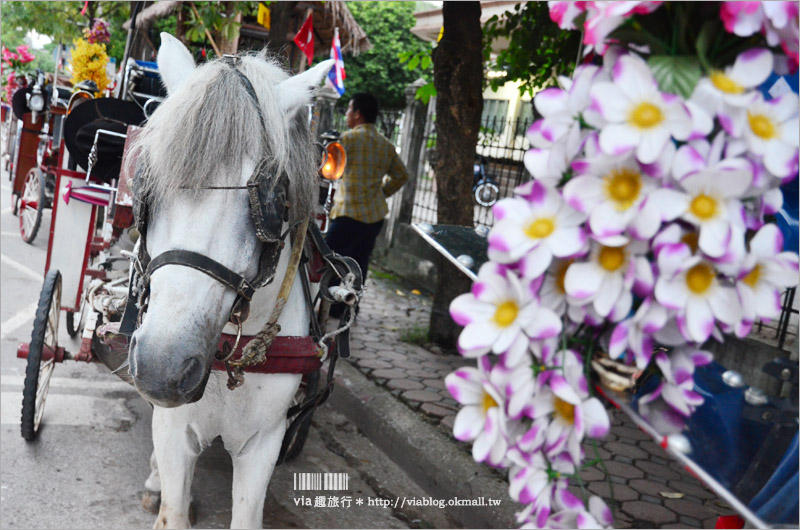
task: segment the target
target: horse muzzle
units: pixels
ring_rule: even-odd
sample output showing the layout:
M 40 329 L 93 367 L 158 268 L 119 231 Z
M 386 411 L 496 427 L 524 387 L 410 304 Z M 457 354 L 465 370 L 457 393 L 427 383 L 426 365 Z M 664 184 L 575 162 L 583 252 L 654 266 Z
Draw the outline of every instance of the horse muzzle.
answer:
M 202 397 L 210 373 L 211 363 L 206 360 L 208 356 L 201 354 L 190 355 L 173 353 L 172 348 L 161 346 L 154 348 L 150 347 L 150 340 L 136 332 L 132 338 L 129 353 L 130 372 L 136 389 L 148 401 L 159 406 L 169 408 L 198 401 Z

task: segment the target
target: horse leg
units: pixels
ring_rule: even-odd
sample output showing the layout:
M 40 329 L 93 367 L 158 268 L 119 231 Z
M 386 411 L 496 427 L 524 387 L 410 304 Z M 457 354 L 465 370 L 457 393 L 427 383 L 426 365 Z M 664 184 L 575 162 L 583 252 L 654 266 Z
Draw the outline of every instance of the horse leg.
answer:
M 161 502 L 154 528 L 191 528 L 190 506 L 191 502 L 191 485 L 197 459 L 204 448 L 200 437 L 192 425 L 185 421 L 179 421 L 179 415 L 174 413 L 176 409 L 161 409 L 156 406 L 153 417 L 153 441 L 161 487 Z
M 150 460 L 151 472 L 145 483 L 145 489 L 142 498 L 142 507 L 148 512 L 154 514 L 158 514 L 161 497 L 161 483 L 158 469 L 155 448 L 151 455 Z
M 267 487 L 275 466 L 285 429 L 279 428 L 256 433 L 237 450 L 226 447 L 231 455 L 233 464 L 233 473 L 232 496 L 233 494 L 231 528 L 262 528 L 263 520 L 263 511 Z

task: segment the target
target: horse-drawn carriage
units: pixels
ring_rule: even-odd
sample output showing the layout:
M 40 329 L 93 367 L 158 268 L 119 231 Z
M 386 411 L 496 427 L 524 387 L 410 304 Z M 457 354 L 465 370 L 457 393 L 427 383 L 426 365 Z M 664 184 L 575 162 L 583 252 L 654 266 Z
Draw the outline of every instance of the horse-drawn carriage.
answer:
M 320 152 L 312 141 L 305 115 L 311 90 L 330 68 L 329 61 L 291 79 L 275 65 L 257 57 L 227 57 L 196 69 L 185 47 L 164 33 L 165 63 L 134 64 L 126 70 L 129 99 L 89 98 L 49 114 L 62 117 L 59 135 L 47 136 L 47 154 L 28 171 L 52 175 L 52 215 L 44 280 L 30 342 L 19 344 L 17 357 L 27 359 L 22 412 L 22 436 L 30 441 L 40 433 L 49 383 L 55 364 L 68 360 L 103 363 L 155 405 L 153 470 L 145 496 L 163 498 L 173 511 L 163 517 L 180 526 L 189 512 L 182 474 L 189 473 L 199 452 L 178 455 L 166 448 L 191 432 L 191 447 L 202 448 L 219 434 L 234 447 L 235 489 L 250 480 L 265 488 L 273 465 L 298 454 L 304 443 L 314 409 L 330 395 L 335 359 L 348 356 L 347 335 L 354 313 L 346 309 L 338 325 L 327 333 L 327 311 L 331 302 L 356 303 L 361 291 L 361 272 L 353 261 L 330 252 L 322 236 L 333 181 L 341 176 L 345 159 L 340 145 L 328 137 Z M 234 524 L 258 525 L 265 495 L 234 500 Z M 61 310 L 66 311 L 68 332 L 82 336 L 79 352 L 69 352 L 57 343 Z M 155 74 L 162 77 L 171 94 L 158 113 L 152 101 Z M 319 381 L 324 361 L 330 361 L 327 380 Z

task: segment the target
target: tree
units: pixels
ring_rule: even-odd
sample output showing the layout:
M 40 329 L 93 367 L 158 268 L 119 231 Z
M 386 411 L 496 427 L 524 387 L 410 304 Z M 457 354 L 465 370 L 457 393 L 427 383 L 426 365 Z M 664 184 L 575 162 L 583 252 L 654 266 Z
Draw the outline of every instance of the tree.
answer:
M 437 187 L 438 223 L 472 226 L 474 213 L 471 194 L 473 165 L 478 138 L 482 106 L 483 60 L 479 2 L 443 2 L 444 33 L 434 53 L 434 82 L 437 93 L 436 108 L 437 148 L 434 168 Z M 430 320 L 431 340 L 445 344 L 454 344 L 460 331 L 450 317 L 448 309 L 453 298 L 469 290 L 470 280 L 460 272 L 451 272 L 455 269 L 443 256 L 439 261 L 439 273 Z
M 409 69 L 398 62 L 398 55 L 405 53 L 430 53 L 430 45 L 419 39 L 410 32 L 415 23 L 414 12 L 415 2 L 349 2 L 347 5 L 354 18 L 365 31 L 373 45 L 372 49 L 355 56 L 347 57 L 345 64 L 347 77 L 346 84 L 347 90 L 342 99 L 342 104 L 346 104 L 351 94 L 357 92 L 371 92 L 379 98 L 382 108 L 402 108 L 405 104 L 404 88 L 424 74 L 420 68 Z
M 513 11 L 506 11 L 502 17 L 494 16 L 488 20 L 484 27 L 484 57 L 491 69 L 505 72 L 506 76 L 493 78 L 488 81 L 494 91 L 508 81 L 521 81 L 520 92 L 532 95 L 537 90 L 547 86 L 555 85 L 557 75 L 568 75 L 574 69 L 580 45 L 581 32 L 563 30 L 550 20 L 548 2 L 528 2 L 515 4 Z M 509 45 L 492 60 L 491 42 L 499 38 L 509 39 Z
M 2 2 L 2 44 L 11 48 L 23 43 L 25 37 L 30 30 L 34 30 L 40 34 L 49 36 L 56 43 L 71 45 L 73 40 L 83 36 L 83 29 L 91 26 L 95 18 L 102 18 L 108 22 L 112 40 L 107 47 L 109 56 L 121 61 L 124 50 L 126 32 L 121 25 L 130 17 L 130 6 L 128 2 L 109 1 L 89 2 L 85 16 L 80 14 L 85 2 L 51 2 L 30 1 L 26 2 Z

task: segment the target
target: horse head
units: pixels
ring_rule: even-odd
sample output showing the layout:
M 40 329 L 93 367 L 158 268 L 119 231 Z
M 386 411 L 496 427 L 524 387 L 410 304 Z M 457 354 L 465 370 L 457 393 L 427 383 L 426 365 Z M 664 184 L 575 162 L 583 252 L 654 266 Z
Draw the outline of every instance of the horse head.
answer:
M 261 189 L 282 190 L 290 205 L 287 218 L 282 204 L 268 210 L 277 218 L 260 220 L 281 232 L 310 214 L 316 178 L 316 156 L 305 110 L 314 89 L 331 67 L 330 60 L 292 78 L 264 54 L 227 57 L 196 66 L 188 50 L 176 38 L 164 33 L 158 55 L 159 68 L 169 96 L 156 110 L 135 143 L 137 193 L 147 220 L 140 243 L 152 261 L 144 280 L 149 284 L 149 299 L 140 325 L 132 337 L 129 353 L 129 370 L 136 388 L 148 400 L 162 407 L 175 407 L 202 397 L 221 333 L 235 307 L 245 303 L 240 286 L 220 282 L 219 273 L 196 265 L 206 257 L 248 283 L 262 282 L 266 246 L 278 244 L 256 228 L 257 206 L 252 203 L 247 186 L 255 172 L 262 177 Z M 277 289 L 286 258 L 277 262 L 276 280 L 263 289 Z M 272 253 L 276 260 L 287 253 L 287 249 Z

